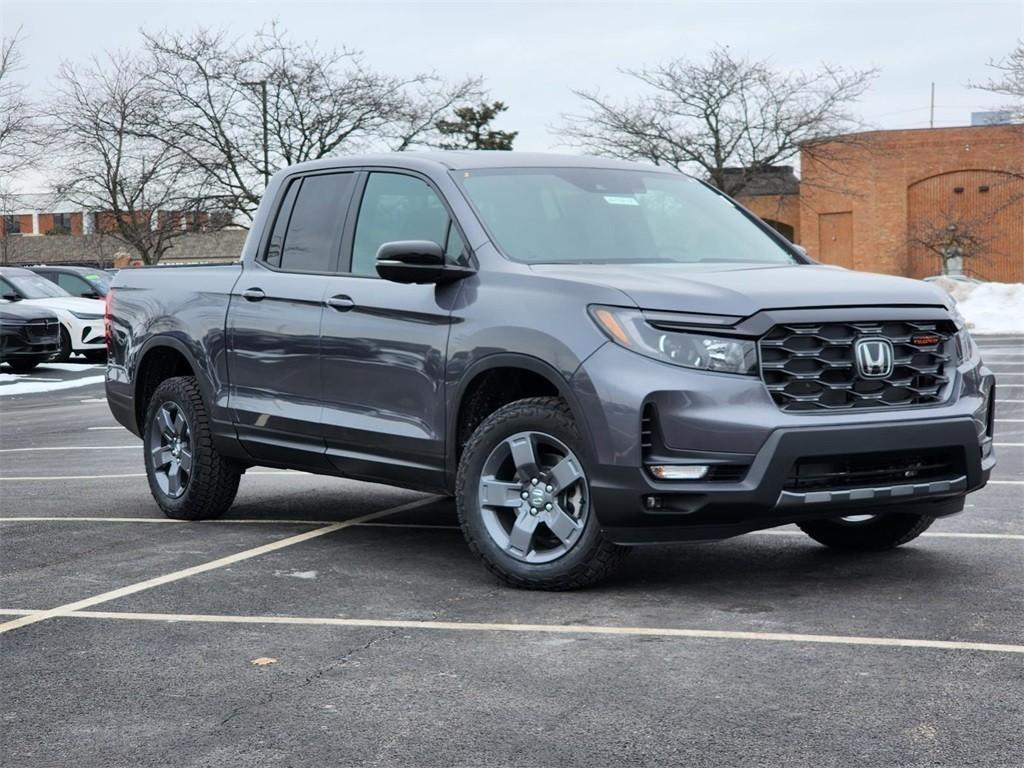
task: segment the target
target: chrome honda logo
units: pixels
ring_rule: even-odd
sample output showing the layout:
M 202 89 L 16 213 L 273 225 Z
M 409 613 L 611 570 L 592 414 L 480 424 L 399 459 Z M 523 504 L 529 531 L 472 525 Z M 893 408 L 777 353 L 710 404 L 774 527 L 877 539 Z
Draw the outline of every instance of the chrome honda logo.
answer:
M 894 363 L 894 351 L 892 343 L 886 338 L 864 338 L 857 341 L 855 347 L 855 353 L 858 370 L 861 376 L 865 378 L 885 378 L 892 374 Z

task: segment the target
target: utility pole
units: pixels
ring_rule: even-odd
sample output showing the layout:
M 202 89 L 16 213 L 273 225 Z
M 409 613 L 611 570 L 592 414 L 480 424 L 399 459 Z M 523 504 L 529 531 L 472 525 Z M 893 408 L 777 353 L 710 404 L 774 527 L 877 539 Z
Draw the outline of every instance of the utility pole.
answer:
M 929 128 L 934 128 L 934 120 L 935 98 L 935 85 L 934 80 L 931 84 L 930 114 Z
M 263 172 L 265 187 L 269 185 L 270 172 L 269 165 L 269 140 L 268 117 L 268 82 L 265 78 L 257 81 L 243 81 L 242 85 L 253 87 L 259 85 L 261 92 L 262 141 L 263 157 Z

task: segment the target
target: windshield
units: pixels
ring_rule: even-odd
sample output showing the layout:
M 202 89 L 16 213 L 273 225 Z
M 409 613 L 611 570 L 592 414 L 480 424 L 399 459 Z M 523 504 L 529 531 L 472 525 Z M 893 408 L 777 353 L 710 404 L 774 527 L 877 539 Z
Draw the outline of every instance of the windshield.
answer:
M 735 204 L 690 177 L 673 173 L 602 169 L 531 168 L 459 171 L 456 176 L 496 243 L 510 259 L 528 263 L 719 263 L 724 262 L 797 263 L 796 258 L 748 218 Z
M 34 274 L 25 275 L 17 274 L 5 274 L 3 277 L 5 281 L 12 285 L 23 299 L 36 299 L 56 297 L 65 297 L 71 294 L 48 280 Z
M 104 295 L 108 292 L 112 277 L 104 271 L 97 271 L 95 272 L 86 272 L 83 276 L 88 282 L 99 294 Z

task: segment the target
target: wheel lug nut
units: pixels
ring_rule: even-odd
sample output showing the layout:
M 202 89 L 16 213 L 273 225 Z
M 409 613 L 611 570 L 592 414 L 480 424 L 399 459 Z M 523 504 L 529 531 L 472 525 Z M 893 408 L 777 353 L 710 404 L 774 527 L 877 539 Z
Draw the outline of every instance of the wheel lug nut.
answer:
M 531 515 L 535 515 L 539 514 L 539 509 L 531 507 L 530 513 Z
M 553 491 L 553 486 L 551 485 L 547 485 L 546 487 L 546 491 L 549 493 Z
M 537 478 L 533 478 L 531 481 L 532 485 L 536 486 L 537 485 L 539 484 L 539 479 Z
M 529 493 L 525 491 L 521 493 L 521 498 L 524 499 L 524 500 L 529 498 Z
M 552 509 L 552 505 L 551 503 L 547 503 L 545 506 L 545 509 L 549 511 Z

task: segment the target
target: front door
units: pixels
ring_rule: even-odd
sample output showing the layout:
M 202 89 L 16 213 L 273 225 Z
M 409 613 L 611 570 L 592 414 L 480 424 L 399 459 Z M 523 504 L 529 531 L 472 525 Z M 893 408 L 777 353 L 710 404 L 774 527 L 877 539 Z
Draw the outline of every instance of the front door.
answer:
M 322 405 L 320 327 L 326 286 L 325 275 L 336 273 L 341 235 L 356 175 L 352 173 L 328 173 L 295 178 L 288 186 L 267 239 L 252 266 L 247 267 L 232 292 L 227 319 L 228 342 L 229 404 L 241 443 L 254 458 L 266 462 L 302 466 L 317 470 L 329 469 L 320 423 Z
M 416 176 L 387 172 L 374 172 L 366 175 L 357 217 L 349 224 L 342 252 L 343 273 L 327 279 L 321 338 L 323 381 L 323 431 L 330 460 L 345 474 L 384 481 L 406 479 L 428 486 L 443 484 L 445 464 L 445 422 L 444 374 L 452 305 L 459 289 L 458 283 L 440 286 L 399 284 L 380 279 L 375 272 L 375 256 L 382 243 L 403 240 L 429 240 L 439 243 L 453 259 L 463 254 L 463 241 L 438 193 L 424 180 Z

